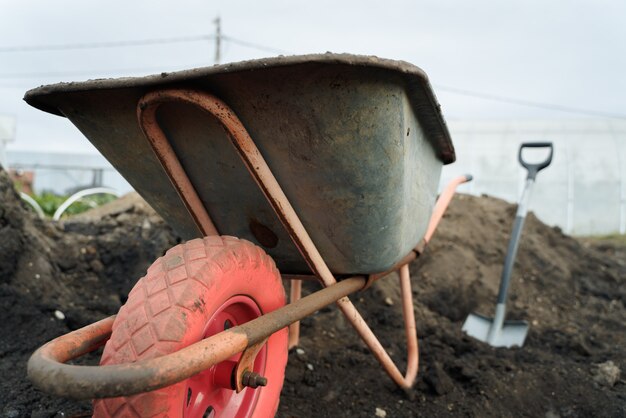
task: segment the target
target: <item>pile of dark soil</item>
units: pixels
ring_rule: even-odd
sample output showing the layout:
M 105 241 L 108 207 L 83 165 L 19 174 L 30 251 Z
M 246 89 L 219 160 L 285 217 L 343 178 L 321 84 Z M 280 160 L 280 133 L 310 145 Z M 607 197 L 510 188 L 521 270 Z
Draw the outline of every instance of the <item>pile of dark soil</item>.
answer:
M 420 373 L 415 389 L 407 396 L 393 386 L 336 311 L 330 309 L 304 321 L 303 355 L 291 354 L 281 411 L 286 416 L 311 416 L 312 409 L 321 416 L 374 416 L 377 407 L 389 416 L 473 416 L 586 417 L 593 416 L 626 417 L 626 385 L 620 372 L 626 365 L 626 265 L 623 258 L 613 259 L 610 254 L 623 254 L 626 246 L 590 241 L 583 243 L 541 223 L 531 214 L 527 222 L 512 279 L 508 318 L 529 320 L 531 327 L 524 348 L 496 349 L 472 339 L 460 331 L 468 312 L 476 311 L 492 317 L 503 262 L 516 207 L 494 198 L 458 195 L 452 203 L 426 253 L 411 265 L 420 349 Z M 398 363 L 403 365 L 404 345 L 399 290 L 394 276 L 380 280 L 375 287 L 353 298 Z M 301 400 L 317 398 L 314 410 L 311 402 Z
M 532 325 L 524 348 L 495 349 L 466 337 L 460 330 L 467 313 L 475 310 L 491 317 L 515 207 L 494 198 L 461 196 L 456 197 L 426 253 L 411 265 L 420 348 L 420 372 L 415 388 L 407 394 L 395 388 L 335 307 L 326 308 L 303 321 L 300 348 L 291 352 L 278 415 L 286 417 L 339 416 L 476 416 L 615 417 L 626 416 L 626 280 L 625 245 L 617 241 L 575 240 L 529 216 L 524 233 L 510 293 L 508 318 L 527 319 Z M 0 417 L 89 415 L 91 403 L 64 400 L 43 394 L 27 383 L 24 366 L 31 352 L 51 338 L 116 312 L 132 285 L 152 261 L 177 242 L 175 235 L 141 199 L 132 195 L 96 211 L 57 224 L 37 220 L 19 200 L 4 173 L 0 171 L 0 374 Z M 373 288 L 351 297 L 402 369 L 404 365 L 404 336 L 397 278 L 392 275 L 377 282 Z
M 58 223 L 38 219 L 16 193 L 5 171 L 0 169 L 0 376 L 0 417 L 55 416 L 59 411 L 68 416 L 90 410 L 90 402 L 76 403 L 46 395 L 31 386 L 26 377 L 26 362 L 34 350 L 47 341 L 60 335 L 116 313 L 139 276 L 143 276 L 148 266 L 167 248 L 177 244 L 177 238 L 159 216 L 136 194 L 128 195 L 106 206 Z

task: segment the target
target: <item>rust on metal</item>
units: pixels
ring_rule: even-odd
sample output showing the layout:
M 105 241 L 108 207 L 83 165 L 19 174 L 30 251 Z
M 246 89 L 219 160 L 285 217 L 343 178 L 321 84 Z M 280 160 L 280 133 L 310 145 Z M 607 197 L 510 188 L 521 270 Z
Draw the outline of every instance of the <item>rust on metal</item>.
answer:
M 113 316 L 53 340 L 37 350 L 31 357 L 28 363 L 28 377 L 38 388 L 53 394 L 78 399 L 87 399 L 126 396 L 158 389 L 179 382 L 223 361 L 253 345 L 261 343 L 271 334 L 362 288 L 365 283 L 365 277 L 352 277 L 338 283 L 244 324 L 226 330 L 202 340 L 179 351 L 157 358 L 130 363 L 102 366 L 82 366 L 62 364 L 86 352 L 94 350 L 103 344 L 110 334 L 115 317 Z
M 289 326 L 289 337 L 288 348 L 290 349 L 297 346 L 299 342 L 300 326 L 300 322 L 296 321 Z M 300 299 L 301 297 L 302 281 L 297 279 L 292 279 L 290 283 L 290 304 Z
M 148 93 L 140 99 L 137 109 L 140 124 L 153 149 L 199 228 L 204 234 L 212 234 L 217 232 L 209 216 L 167 138 L 159 126 L 156 117 L 156 109 L 164 103 L 177 102 L 192 104 L 212 115 L 221 125 L 229 137 L 250 173 L 281 221 L 314 274 L 327 286 L 337 282 L 334 278 L 259 150 L 241 122 L 232 110 L 220 99 L 206 92 L 187 89 L 164 89 Z
M 268 382 L 267 378 L 264 377 L 255 372 L 245 371 L 242 376 L 242 382 L 244 387 L 249 387 L 254 389 L 262 386 L 266 386 Z
M 254 363 L 257 355 L 266 343 L 269 337 L 268 337 L 261 341 L 251 345 L 244 350 L 234 370 L 235 389 L 238 394 L 248 386 L 250 382 L 250 375 L 254 367 Z M 257 381 L 253 377 L 252 382 Z
M 115 316 L 113 316 L 99 321 L 86 327 L 67 335 L 68 337 L 59 342 L 56 352 L 65 357 L 60 357 L 59 361 L 64 362 L 80 356 L 92 351 L 104 345 L 111 335 L 111 329 Z
M 169 96 L 162 96 L 159 91 L 145 95 L 140 101 L 137 108 L 139 124 L 144 134 L 148 140 L 156 156 L 173 185 L 197 227 L 203 236 L 219 234 L 197 192 L 189 178 L 167 138 L 158 124 L 156 117 L 156 112 L 159 106 L 170 100 Z

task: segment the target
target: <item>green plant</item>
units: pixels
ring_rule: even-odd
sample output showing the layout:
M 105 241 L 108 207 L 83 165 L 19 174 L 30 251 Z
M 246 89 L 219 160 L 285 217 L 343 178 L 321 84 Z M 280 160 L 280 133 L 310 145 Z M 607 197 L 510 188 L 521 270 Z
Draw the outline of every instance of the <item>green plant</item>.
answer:
M 64 213 L 66 215 L 72 215 L 84 212 L 92 208 L 103 205 L 116 199 L 116 197 L 112 195 L 103 194 L 101 195 L 94 195 L 85 197 L 69 206 Z M 44 192 L 40 194 L 35 194 L 32 196 L 38 204 L 39 204 L 46 215 L 51 217 L 63 202 L 65 202 L 69 196 L 58 195 L 48 192 Z

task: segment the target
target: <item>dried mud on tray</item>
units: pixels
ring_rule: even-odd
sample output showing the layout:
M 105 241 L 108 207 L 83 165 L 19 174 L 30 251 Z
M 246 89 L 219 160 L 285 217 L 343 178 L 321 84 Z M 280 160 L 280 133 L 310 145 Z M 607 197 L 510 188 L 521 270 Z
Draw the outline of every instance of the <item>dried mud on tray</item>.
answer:
M 619 241 L 575 240 L 529 216 L 512 279 L 508 317 L 532 322 L 525 348 L 495 349 L 466 337 L 460 330 L 463 320 L 471 310 L 492 316 L 502 263 L 516 207 L 491 197 L 456 196 L 426 254 L 411 265 L 420 349 L 420 369 L 416 387 L 407 394 L 397 390 L 333 305 L 304 320 L 300 348 L 290 353 L 278 417 L 385 416 L 389 417 L 436 416 L 542 416 L 549 417 L 626 416 L 626 245 Z M 19 199 L 4 172 L 0 170 L 0 374 L 0 417 L 66 417 L 91 415 L 91 402 L 77 402 L 49 396 L 33 388 L 26 378 L 26 360 L 37 347 L 56 336 L 116 312 L 134 283 L 152 261 L 179 241 L 167 225 L 136 194 L 129 195 L 109 205 L 57 224 L 37 219 Z M 404 336 L 397 278 L 391 275 L 352 297 L 397 362 L 404 363 Z M 98 356 L 93 355 L 83 361 L 95 364 Z M 304 291 L 316 290 L 311 283 Z

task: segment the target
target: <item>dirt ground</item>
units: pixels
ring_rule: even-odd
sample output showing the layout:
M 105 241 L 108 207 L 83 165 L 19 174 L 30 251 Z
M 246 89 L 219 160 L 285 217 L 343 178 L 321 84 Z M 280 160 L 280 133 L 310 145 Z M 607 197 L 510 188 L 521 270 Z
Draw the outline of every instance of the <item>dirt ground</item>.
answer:
M 447 416 L 494 417 L 518 416 L 539 417 L 626 417 L 626 245 L 623 240 L 574 239 L 530 216 L 525 228 L 510 291 L 508 318 L 528 320 L 532 325 L 524 348 L 493 349 L 462 334 L 461 325 L 469 312 L 475 311 L 491 316 L 515 207 L 491 197 L 457 195 L 426 253 L 411 265 L 420 349 L 419 375 L 416 386 L 408 393 L 397 390 L 334 307 L 328 307 L 303 321 L 300 349 L 290 353 L 278 417 L 378 417 Z M 58 223 L 37 220 L 17 196 L 4 172 L 0 170 L 0 376 L 0 417 L 73 417 L 90 415 L 91 402 L 77 402 L 49 396 L 32 387 L 26 378 L 26 360 L 37 347 L 55 337 L 117 312 L 127 293 L 151 262 L 179 241 L 168 225 L 134 194 L 81 216 Z M 397 277 L 392 275 L 379 281 L 373 288 L 351 297 L 399 365 L 404 368 L 404 338 Z M 304 292 L 316 290 L 316 285 L 308 285 Z

